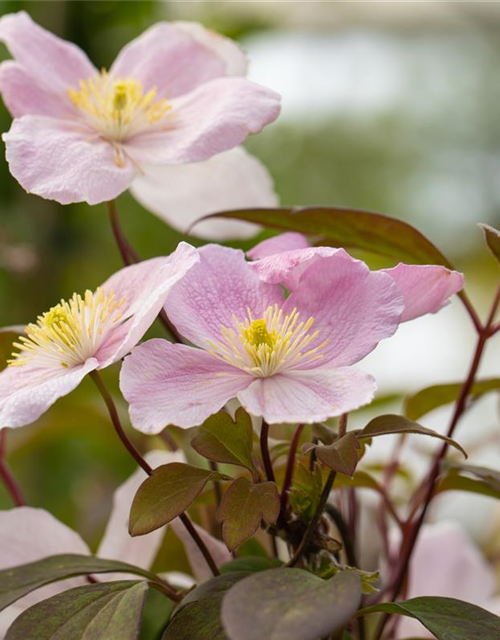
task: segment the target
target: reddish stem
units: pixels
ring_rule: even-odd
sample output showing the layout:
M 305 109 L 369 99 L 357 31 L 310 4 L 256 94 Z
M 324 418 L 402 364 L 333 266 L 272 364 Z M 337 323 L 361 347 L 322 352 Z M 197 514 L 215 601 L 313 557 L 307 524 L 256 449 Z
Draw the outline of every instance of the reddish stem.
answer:
M 0 428 L 0 477 L 2 481 L 13 501 L 16 507 L 25 506 L 26 502 L 22 492 L 7 464 L 5 460 L 6 452 L 7 428 Z
M 287 462 L 285 475 L 281 495 L 280 517 L 279 518 L 282 523 L 285 519 L 288 501 L 288 493 L 292 484 L 295 463 L 296 453 L 301 434 L 306 424 L 299 424 L 296 429 L 292 437 Z
M 402 558 L 394 582 L 390 600 L 394 601 L 399 595 L 405 583 L 412 554 L 433 496 L 435 483 L 439 475 L 441 463 L 447 451 L 449 445 L 445 442 L 436 456 L 430 472 L 425 482 L 425 492 L 422 501 L 422 509 L 415 523 L 409 527 L 408 535 L 403 538 L 401 550 Z M 465 381 L 462 386 L 448 430 L 447 437 L 452 436 L 458 423 L 464 412 L 469 394 L 473 386 L 475 378 L 487 341 L 491 335 L 491 327 L 500 303 L 500 286 L 496 294 L 485 326 L 480 329 L 474 355 Z M 390 616 L 386 614 L 382 619 L 374 639 L 380 640 Z
M 90 375 L 100 392 L 108 409 L 111 420 L 120 439 L 129 452 L 143 470 L 150 477 L 153 473 L 153 469 L 144 458 L 129 439 L 122 426 L 116 406 L 98 371 L 92 371 Z M 206 560 L 214 576 L 220 575 L 216 564 L 205 544 L 197 532 L 188 515 L 185 513 L 179 516 L 184 525 Z
M 138 263 L 142 261 L 141 257 L 127 239 L 122 229 L 119 219 L 115 202 L 114 200 L 106 203 L 113 234 L 123 262 L 125 266 L 129 266 Z M 167 330 L 172 336 L 176 342 L 182 342 L 182 338 L 168 318 L 163 308 L 159 313 L 158 318 L 163 324 Z
M 270 455 L 269 450 L 268 438 L 269 436 L 269 425 L 263 420 L 261 429 L 260 440 L 260 444 L 262 459 L 264 467 L 268 481 L 275 482 L 275 478 Z

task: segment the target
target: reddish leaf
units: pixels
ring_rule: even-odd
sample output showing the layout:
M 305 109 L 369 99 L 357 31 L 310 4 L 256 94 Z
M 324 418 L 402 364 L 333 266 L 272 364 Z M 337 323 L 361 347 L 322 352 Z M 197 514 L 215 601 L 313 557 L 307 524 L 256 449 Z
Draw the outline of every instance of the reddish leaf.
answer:
M 227 546 L 232 551 L 249 539 L 256 533 L 262 520 L 270 524 L 275 524 L 279 515 L 280 503 L 278 491 L 275 483 L 271 482 L 255 484 L 244 478 L 239 478 L 230 486 L 224 495 L 217 513 L 217 520 L 222 523 L 222 535 Z
M 359 458 L 358 452 L 362 449 L 361 443 L 353 432 L 348 432 L 342 437 L 330 445 L 317 447 L 316 452 L 317 458 L 332 470 L 346 475 L 352 478 L 356 469 Z
M 191 466 L 183 463 L 171 463 L 156 468 L 151 476 L 144 481 L 135 495 L 130 514 L 129 531 L 132 536 L 144 535 L 165 525 L 184 512 L 194 502 L 209 480 L 231 479 L 213 471 Z

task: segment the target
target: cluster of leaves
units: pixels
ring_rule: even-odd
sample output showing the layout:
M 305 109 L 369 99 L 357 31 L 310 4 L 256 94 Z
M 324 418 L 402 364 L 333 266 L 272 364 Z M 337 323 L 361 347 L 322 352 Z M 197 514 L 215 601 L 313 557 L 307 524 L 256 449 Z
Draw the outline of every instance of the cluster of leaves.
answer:
M 307 640 L 364 638 L 363 618 L 371 614 L 397 614 L 417 619 L 440 640 L 493 640 L 500 637 L 500 618 L 476 606 L 448 598 L 426 597 L 364 607 L 364 595 L 375 591 L 374 576 L 358 570 L 340 522 L 332 516 L 342 541 L 334 540 L 321 523 L 331 485 L 369 488 L 388 498 L 375 476 L 357 469 L 366 447 L 375 438 L 392 434 L 417 434 L 438 439 L 466 455 L 459 443 L 416 422 L 432 410 L 455 401 L 463 387 L 461 382 L 427 388 L 406 400 L 404 415 L 387 414 L 374 418 L 364 428 L 347 431 L 323 424 L 299 431 L 303 441 L 286 439 L 271 451 L 272 461 L 256 440 L 250 416 L 241 408 L 233 418 L 224 410 L 208 419 L 201 427 L 190 431 L 189 448 L 207 462 L 200 466 L 178 462 L 157 467 L 140 487 L 132 504 L 129 523 L 131 536 L 143 536 L 168 524 L 199 502 L 207 501 L 210 485 L 222 486 L 215 516 L 228 549 L 235 552 L 262 530 L 289 547 L 291 559 L 287 566 L 272 558 L 241 556 L 221 569 L 219 574 L 186 593 L 175 589 L 160 576 L 123 563 L 82 556 L 57 556 L 0 573 L 0 610 L 44 585 L 76 576 L 88 576 L 89 584 L 51 597 L 25 611 L 11 627 L 5 640 L 61 640 L 68 637 L 78 640 L 131 640 L 138 637 L 146 599 L 151 588 L 165 596 L 175 607 L 165 605 L 166 617 L 161 640 Z M 379 214 L 324 208 L 230 211 L 219 216 L 236 218 L 282 230 L 291 230 L 309 234 L 319 242 L 382 255 L 391 260 L 452 266 L 436 247 L 408 224 Z M 456 462 L 443 464 L 433 491 L 464 490 L 500 497 L 500 474 L 491 469 Z M 499 378 L 474 383 L 468 395 L 469 401 L 500 389 Z M 105 572 L 135 574 L 139 579 L 99 583 L 99 575 Z M 486 227 L 487 243 L 500 260 L 500 234 Z M 462 292 L 463 303 L 470 310 L 470 303 Z

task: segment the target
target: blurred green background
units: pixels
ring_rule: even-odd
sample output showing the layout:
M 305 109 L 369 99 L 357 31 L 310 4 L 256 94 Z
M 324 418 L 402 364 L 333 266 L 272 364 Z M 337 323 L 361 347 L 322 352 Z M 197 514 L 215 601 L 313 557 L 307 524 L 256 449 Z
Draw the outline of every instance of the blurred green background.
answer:
M 283 117 L 246 144 L 268 166 L 283 204 L 320 204 L 372 209 L 411 221 L 441 246 L 468 277 L 472 297 L 482 309 L 496 278 L 496 268 L 474 223 L 484 221 L 500 227 L 500 74 L 499 7 L 492 3 L 461 3 L 157 2 L 145 1 L 0 2 L 0 14 L 25 9 L 43 26 L 81 46 L 98 67 L 108 67 L 121 47 L 158 20 L 185 19 L 198 21 L 240 41 L 251 57 L 250 77 L 283 93 Z M 25 323 L 71 293 L 95 287 L 121 266 L 103 205 L 91 208 L 85 204 L 64 207 L 26 194 L 9 173 L 2 153 L 0 159 L 0 326 Z M 31 505 L 42 506 L 79 531 L 93 544 L 99 539 L 109 511 L 112 491 L 135 467 L 121 448 L 91 382 L 87 381 L 70 397 L 63 399 L 35 425 L 9 434 L 9 459 Z M 143 257 L 169 253 L 182 237 L 125 194 L 117 201 L 126 234 Z M 12 118 L 0 105 L 0 130 L 7 131 Z M 117 367 L 105 373 L 108 381 L 116 391 Z M 0 509 L 9 507 L 9 499 L 0 486 Z M 135 434 L 142 446 L 152 448 L 153 442 Z M 2 47 L 2 59 L 9 56 Z

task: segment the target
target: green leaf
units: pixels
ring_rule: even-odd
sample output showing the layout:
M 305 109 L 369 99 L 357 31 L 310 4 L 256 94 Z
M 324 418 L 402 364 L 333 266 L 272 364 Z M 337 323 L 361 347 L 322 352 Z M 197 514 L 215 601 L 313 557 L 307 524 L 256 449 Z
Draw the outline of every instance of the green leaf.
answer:
M 279 515 L 280 505 L 279 494 L 275 482 L 255 484 L 243 477 L 237 479 L 226 491 L 217 512 L 217 520 L 222 523 L 222 537 L 231 552 L 253 536 L 260 526 L 261 521 L 265 520 L 268 524 L 275 524 Z
M 186 511 L 198 496 L 210 480 L 227 480 L 229 477 L 213 471 L 191 466 L 183 463 L 170 463 L 156 468 L 151 476 L 146 479 L 139 488 L 132 503 L 129 526 L 129 531 L 132 536 L 144 535 L 165 525 Z
M 354 432 L 347 432 L 344 436 L 327 446 L 319 446 L 315 449 L 317 458 L 324 464 L 332 470 L 346 475 L 352 478 L 359 460 L 359 452 L 362 448 L 360 443 Z
M 360 249 L 392 258 L 396 260 L 414 264 L 436 264 L 451 268 L 451 264 L 441 252 L 422 234 L 408 223 L 398 219 L 367 211 L 330 207 L 310 207 L 290 208 L 285 207 L 273 209 L 252 209 L 220 212 L 207 217 L 230 218 L 244 220 L 282 231 L 295 231 L 321 238 L 318 244 Z
M 327 445 L 332 444 L 337 436 L 336 432 L 329 426 L 324 424 L 319 423 L 312 426 L 312 435 L 319 440 L 322 444 Z
M 227 591 L 239 581 L 248 576 L 247 572 L 237 572 L 219 576 L 203 583 L 192 591 L 188 593 L 176 610 L 162 640 L 229 640 L 223 628 L 220 613 L 223 598 Z
M 190 445 L 202 456 L 215 462 L 239 465 L 253 471 L 254 467 L 252 458 L 253 438 L 253 431 L 251 418 L 241 407 L 236 413 L 235 422 L 224 409 L 211 417 L 199 428 Z
M 462 453 L 467 459 L 467 454 L 463 448 L 454 440 L 425 427 L 402 416 L 394 414 L 386 414 L 388 415 L 379 416 L 373 419 L 364 429 L 355 432 L 359 439 L 371 438 L 383 435 L 394 434 L 417 434 L 430 436 L 442 440 Z
M 316 510 L 322 492 L 323 482 L 321 470 L 318 465 L 315 465 L 313 470 L 311 471 L 302 464 L 299 463 L 294 474 L 292 487 L 290 493 L 290 501 L 293 511 L 308 523 L 312 518 Z
M 238 558 L 227 563 L 220 568 L 221 574 L 225 574 L 237 572 L 246 572 L 251 573 L 268 570 L 274 568 L 284 565 L 282 561 L 276 558 L 270 558 L 258 556 L 246 556 Z
M 154 589 L 150 589 L 148 595 L 143 613 L 141 630 L 139 640 L 160 640 L 176 606 L 174 602 L 165 598 L 163 594 Z
M 487 496 L 500 500 L 500 487 L 497 481 L 482 478 L 478 479 L 472 478 L 461 474 L 459 469 L 451 468 L 446 475 L 439 480 L 435 489 L 435 494 L 450 490 L 459 491 L 463 491 Z
M 85 640 L 136 640 L 140 629 L 144 604 L 148 589 L 148 582 L 119 581 L 74 588 L 36 604 L 21 614 L 7 632 L 6 640 Z
M 496 229 L 484 223 L 477 224 L 478 226 L 483 229 L 485 235 L 485 239 L 488 246 L 495 258 L 500 262 L 500 232 Z
M 366 615 L 373 612 L 383 612 L 402 615 L 416 619 L 435 635 L 438 640 L 470 640 L 474 638 L 482 640 L 497 640 L 500 636 L 500 617 L 493 614 L 475 605 L 456 599 L 440 597 L 421 597 L 395 603 L 388 603 L 380 604 L 361 610 L 358 615 Z
M 16 326 L 2 327 L 0 329 L 0 372 L 7 366 L 7 361 L 12 357 L 12 353 L 15 351 L 14 342 L 18 342 L 20 336 L 24 334 L 25 328 L 23 325 Z
M 326 570 L 320 573 L 320 577 L 324 579 L 329 579 L 343 571 L 350 571 L 354 572 L 359 576 L 361 583 L 361 587 L 363 595 L 369 595 L 378 592 L 380 589 L 380 571 L 369 572 L 350 566 L 341 568 L 335 565 L 329 563 Z
M 448 468 L 464 473 L 470 474 L 480 479 L 485 481 L 493 488 L 500 491 L 500 471 L 495 470 L 487 467 L 462 463 L 447 463 Z
M 376 479 L 365 471 L 357 471 L 352 478 L 342 475 L 337 477 L 335 481 L 335 486 L 337 487 L 341 486 L 358 487 L 367 488 L 372 489 L 380 493 L 382 490 Z
M 412 420 L 416 420 L 435 409 L 453 402 L 457 399 L 464 384 L 459 382 L 431 386 L 420 391 L 406 400 L 404 410 L 406 417 Z M 474 400 L 490 392 L 500 391 L 500 378 L 494 378 L 475 382 L 469 394 Z
M 114 560 L 105 560 L 91 556 L 71 554 L 63 554 L 49 557 L 39 561 L 7 569 L 0 572 L 0 611 L 29 593 L 45 585 L 64 579 L 77 576 L 101 573 L 112 573 L 119 572 L 130 573 L 145 577 L 153 582 L 158 580 L 157 576 L 138 567 Z
M 291 640 L 311 640 L 334 632 L 348 621 L 358 607 L 361 596 L 360 578 L 352 571 L 345 571 L 326 581 L 306 571 L 293 569 L 291 570 L 272 570 L 258 576 L 259 580 L 245 579 L 226 596 L 223 606 L 223 620 L 232 640 L 246 640 L 251 638 L 264 637 L 270 640 L 279 640 L 287 638 Z M 256 615 L 259 619 L 259 626 L 252 629 L 250 621 Z M 260 618 L 261 612 L 265 611 L 265 617 Z M 293 601 L 293 609 L 289 606 Z
M 359 577 L 353 571 L 345 571 L 326 581 L 306 571 L 282 568 L 253 574 L 237 583 L 225 596 L 222 606 L 222 620 L 228 636 L 232 640 L 317 640 L 334 633 L 345 625 L 357 611 L 361 601 L 361 585 Z

